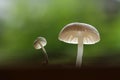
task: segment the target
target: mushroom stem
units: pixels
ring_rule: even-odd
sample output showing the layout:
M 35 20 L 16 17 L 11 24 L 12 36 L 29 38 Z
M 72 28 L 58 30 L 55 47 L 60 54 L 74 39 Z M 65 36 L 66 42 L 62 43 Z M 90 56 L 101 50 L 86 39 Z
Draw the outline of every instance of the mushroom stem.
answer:
M 46 51 L 42 44 L 39 42 L 40 45 L 44 53 L 42 54 L 44 55 L 46 64 L 48 64 L 48 56 Z
M 76 62 L 76 67 L 81 67 L 82 62 L 83 50 L 83 37 L 78 37 L 78 49 Z

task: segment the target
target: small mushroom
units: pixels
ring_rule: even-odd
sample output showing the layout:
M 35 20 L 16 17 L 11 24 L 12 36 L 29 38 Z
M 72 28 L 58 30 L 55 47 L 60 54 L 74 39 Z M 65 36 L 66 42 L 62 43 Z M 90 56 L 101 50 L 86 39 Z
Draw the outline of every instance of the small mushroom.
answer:
M 37 37 L 37 38 L 34 42 L 34 48 L 37 49 L 41 49 L 42 47 L 42 49 L 44 53 L 43 52 L 45 59 L 45 63 L 48 64 L 48 56 L 46 51 L 44 47 L 45 45 L 46 47 L 47 42 L 45 38 L 43 37 Z
M 82 62 L 83 50 L 83 44 L 94 44 L 100 41 L 100 38 L 99 33 L 96 28 L 91 25 L 85 23 L 73 22 L 75 23 L 71 23 L 67 25 L 60 31 L 58 39 L 61 41 L 72 44 L 78 44 L 78 49 L 76 63 L 76 67 L 81 67 Z

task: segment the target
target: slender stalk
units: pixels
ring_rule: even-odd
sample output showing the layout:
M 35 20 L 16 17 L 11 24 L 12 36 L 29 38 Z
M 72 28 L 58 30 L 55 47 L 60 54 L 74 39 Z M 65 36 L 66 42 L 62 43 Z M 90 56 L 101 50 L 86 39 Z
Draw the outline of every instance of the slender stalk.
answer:
M 83 50 L 83 37 L 78 37 L 78 49 L 76 62 L 76 67 L 81 67 L 82 62 Z
M 46 64 L 48 64 L 48 56 L 46 51 L 42 44 L 39 42 L 40 45 L 43 51 L 43 53 L 45 60 Z

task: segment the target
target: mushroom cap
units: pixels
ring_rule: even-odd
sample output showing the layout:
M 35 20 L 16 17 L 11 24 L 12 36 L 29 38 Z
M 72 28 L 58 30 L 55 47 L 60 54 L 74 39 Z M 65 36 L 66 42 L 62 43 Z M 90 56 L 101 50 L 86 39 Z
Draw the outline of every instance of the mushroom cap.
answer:
M 42 46 L 44 47 L 47 43 L 46 39 L 44 37 L 37 37 L 37 39 L 34 41 L 34 47 L 35 49 L 39 49 L 42 48 Z M 40 43 L 42 44 L 40 45 Z M 41 46 L 41 45 L 43 45 Z
M 99 40 L 100 42 L 100 38 L 99 33 L 96 28 L 91 25 L 84 23 L 75 22 L 73 23 L 68 24 L 60 31 L 58 39 L 61 41 L 68 43 L 74 44 L 78 44 L 78 38 L 81 38 L 82 35 L 83 38 L 83 44 L 94 44 L 98 42 Z

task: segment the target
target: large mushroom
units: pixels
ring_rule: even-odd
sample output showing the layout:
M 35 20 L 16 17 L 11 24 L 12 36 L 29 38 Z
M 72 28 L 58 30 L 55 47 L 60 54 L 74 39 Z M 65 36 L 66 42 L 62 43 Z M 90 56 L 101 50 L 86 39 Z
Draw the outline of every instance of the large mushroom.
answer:
M 78 49 L 76 63 L 76 67 L 81 67 L 82 62 L 83 50 L 83 44 L 94 44 L 100 41 L 100 38 L 99 33 L 96 28 L 91 25 L 85 23 L 73 22 L 75 23 L 71 23 L 65 26 L 64 27 L 60 32 L 59 35 L 58 39 L 61 41 L 72 44 L 78 44 Z
M 48 56 L 46 51 L 44 47 L 45 45 L 46 47 L 47 42 L 45 38 L 43 37 L 37 37 L 37 38 L 34 42 L 34 48 L 37 49 L 41 49 L 41 47 L 44 53 L 43 54 L 45 58 L 45 63 L 48 64 Z

